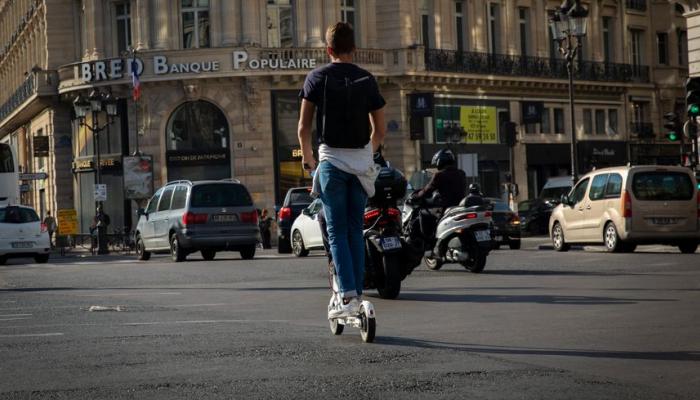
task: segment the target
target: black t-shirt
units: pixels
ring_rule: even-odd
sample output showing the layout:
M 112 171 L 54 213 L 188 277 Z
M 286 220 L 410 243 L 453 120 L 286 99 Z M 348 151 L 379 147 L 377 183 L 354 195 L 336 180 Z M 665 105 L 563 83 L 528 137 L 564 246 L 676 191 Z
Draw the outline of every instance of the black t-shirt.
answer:
M 346 76 L 351 80 L 355 80 L 367 76 L 371 76 L 369 95 L 367 103 L 369 106 L 367 111 L 368 113 L 382 108 L 386 103 L 384 99 L 381 95 L 376 81 L 371 73 L 352 63 L 331 63 L 312 70 L 306 77 L 303 87 L 298 96 L 311 102 L 317 107 L 316 114 L 316 127 L 322 127 L 324 83 L 326 74 L 330 73 L 336 76 Z

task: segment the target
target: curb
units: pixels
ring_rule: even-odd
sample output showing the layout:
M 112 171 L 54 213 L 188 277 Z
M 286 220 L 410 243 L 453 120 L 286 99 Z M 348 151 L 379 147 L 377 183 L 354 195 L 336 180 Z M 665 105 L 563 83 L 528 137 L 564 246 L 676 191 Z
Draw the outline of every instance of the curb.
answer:
M 554 250 L 553 245 L 543 244 L 542 244 L 538 246 L 538 250 Z M 570 250 L 585 250 L 585 248 L 584 246 L 572 245 L 570 248 Z

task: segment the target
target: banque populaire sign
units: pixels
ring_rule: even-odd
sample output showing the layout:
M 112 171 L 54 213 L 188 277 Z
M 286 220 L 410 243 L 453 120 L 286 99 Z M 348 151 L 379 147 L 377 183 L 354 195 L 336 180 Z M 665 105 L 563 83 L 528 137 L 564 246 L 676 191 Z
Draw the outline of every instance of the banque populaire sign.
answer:
M 306 70 L 316 68 L 317 60 L 313 58 L 285 58 L 281 57 L 271 58 L 261 58 L 251 57 L 246 50 L 237 50 L 232 52 L 231 63 L 228 67 L 223 66 L 221 61 L 212 59 L 206 60 L 193 60 L 170 62 L 165 55 L 153 55 L 149 66 L 153 69 L 147 72 L 157 75 L 198 74 L 203 73 L 218 72 L 228 69 L 232 71 L 247 70 L 288 70 L 301 69 Z M 131 76 L 133 67 L 137 69 L 138 76 L 144 74 L 145 64 L 141 58 L 125 58 L 121 59 L 100 60 L 81 63 L 78 70 L 79 79 L 85 82 L 116 80 Z

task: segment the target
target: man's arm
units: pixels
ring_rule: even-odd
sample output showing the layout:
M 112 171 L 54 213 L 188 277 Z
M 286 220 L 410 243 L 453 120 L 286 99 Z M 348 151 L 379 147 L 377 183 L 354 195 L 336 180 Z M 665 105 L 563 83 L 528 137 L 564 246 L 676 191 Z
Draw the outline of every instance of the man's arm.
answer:
M 306 99 L 302 99 L 300 117 L 298 124 L 298 138 L 302 153 L 302 163 L 308 165 L 311 170 L 316 169 L 316 161 L 314 158 L 313 153 L 311 129 L 314 113 L 316 108 L 314 104 Z
M 379 148 L 383 143 L 386 131 L 385 124 L 384 107 L 370 112 L 370 121 L 372 128 L 371 140 L 373 152 L 377 152 Z
M 428 184 L 422 189 L 414 193 L 412 197 L 416 199 L 419 199 L 430 196 L 438 187 L 438 181 L 440 178 L 440 173 L 435 173 L 432 177 Z

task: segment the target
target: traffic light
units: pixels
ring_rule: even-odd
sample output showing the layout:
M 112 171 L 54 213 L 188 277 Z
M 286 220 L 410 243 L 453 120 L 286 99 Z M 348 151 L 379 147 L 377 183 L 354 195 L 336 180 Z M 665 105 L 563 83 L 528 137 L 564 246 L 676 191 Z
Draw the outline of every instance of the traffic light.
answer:
M 665 124 L 664 122 L 664 127 L 666 130 L 666 138 L 670 141 L 675 142 L 679 140 L 682 133 L 682 129 L 678 115 L 675 113 L 665 113 L 664 116 Z
M 693 140 L 697 139 L 698 135 L 698 128 L 697 124 L 692 120 L 694 119 L 688 119 L 683 126 L 683 133 L 686 138 Z
M 687 115 L 692 118 L 700 116 L 700 77 L 689 78 L 686 82 L 686 97 Z

